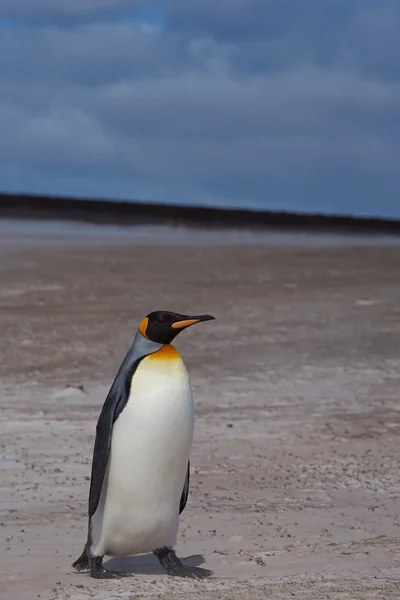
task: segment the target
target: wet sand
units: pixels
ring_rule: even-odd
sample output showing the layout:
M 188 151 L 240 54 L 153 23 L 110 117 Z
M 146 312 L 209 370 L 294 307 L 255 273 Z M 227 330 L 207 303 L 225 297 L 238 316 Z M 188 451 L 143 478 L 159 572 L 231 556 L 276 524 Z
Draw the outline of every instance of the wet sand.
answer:
M 212 236 L 173 230 L 126 230 L 79 227 L 73 229 L 44 226 L 38 233 L 21 223 L 12 230 L 0 223 L 0 272 L 1 400 L 0 597 L 6 600 L 42 599 L 46 600 L 129 599 L 324 599 L 399 599 L 400 554 L 399 405 L 400 341 L 400 246 L 394 243 L 337 238 L 326 240 L 306 236 L 286 239 L 214 232 Z M 110 561 L 109 566 L 135 572 L 133 579 L 100 582 L 72 571 L 70 564 L 81 551 L 85 540 L 85 516 L 95 424 L 109 386 L 144 313 L 160 308 L 191 313 L 214 313 L 216 321 L 183 333 L 176 342 L 192 377 L 197 416 L 192 458 L 191 495 L 181 521 L 178 554 L 190 563 L 214 569 L 215 579 L 198 583 L 169 579 L 150 555 Z

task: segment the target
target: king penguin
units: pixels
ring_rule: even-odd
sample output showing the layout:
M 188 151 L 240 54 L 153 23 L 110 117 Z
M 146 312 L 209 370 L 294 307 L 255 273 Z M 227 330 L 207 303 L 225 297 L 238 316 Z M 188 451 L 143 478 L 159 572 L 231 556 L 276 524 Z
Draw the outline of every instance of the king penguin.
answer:
M 171 343 L 179 332 L 194 324 L 214 319 L 211 315 L 189 316 L 166 311 L 156 311 L 147 315 L 140 324 L 132 345 L 121 365 L 104 403 L 97 424 L 92 466 L 88 506 L 88 532 L 86 545 L 81 555 L 72 565 L 78 571 L 89 569 L 91 578 L 117 578 L 128 574 L 106 570 L 103 566 L 103 556 L 126 556 L 153 552 L 168 575 L 199 579 L 213 575 L 210 570 L 183 565 L 172 548 L 176 545 L 180 515 L 186 506 L 189 492 L 190 464 L 189 460 L 194 426 L 194 406 L 188 373 L 179 352 Z

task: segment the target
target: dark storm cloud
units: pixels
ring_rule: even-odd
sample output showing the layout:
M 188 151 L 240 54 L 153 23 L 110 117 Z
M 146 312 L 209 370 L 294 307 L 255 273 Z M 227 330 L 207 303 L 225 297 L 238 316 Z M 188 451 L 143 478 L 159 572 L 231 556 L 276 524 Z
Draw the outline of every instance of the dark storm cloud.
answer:
M 400 159 L 399 6 L 393 2 L 309 0 L 303 2 L 220 0 L 196 2 L 170 0 L 164 4 L 166 28 L 125 21 L 98 20 L 104 10 L 131 10 L 139 2 L 65 2 L 64 8 L 87 10 L 82 22 L 63 28 L 51 20 L 64 3 L 38 2 L 46 21 L 41 27 L 3 30 L 0 36 L 0 181 L 9 189 L 113 196 L 117 197 L 246 204 L 280 208 L 400 214 L 397 192 L 400 182 L 398 165 Z M 16 10 L 23 2 L 8 3 Z M 93 9 L 92 20 L 86 18 Z

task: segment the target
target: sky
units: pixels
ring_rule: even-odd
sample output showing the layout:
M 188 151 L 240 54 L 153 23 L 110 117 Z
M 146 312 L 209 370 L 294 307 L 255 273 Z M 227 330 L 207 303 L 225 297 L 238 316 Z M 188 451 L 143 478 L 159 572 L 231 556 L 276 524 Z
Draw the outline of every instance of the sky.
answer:
M 149 0 L 0 0 L 0 190 L 116 199 L 315 212 L 400 217 L 400 0 Z

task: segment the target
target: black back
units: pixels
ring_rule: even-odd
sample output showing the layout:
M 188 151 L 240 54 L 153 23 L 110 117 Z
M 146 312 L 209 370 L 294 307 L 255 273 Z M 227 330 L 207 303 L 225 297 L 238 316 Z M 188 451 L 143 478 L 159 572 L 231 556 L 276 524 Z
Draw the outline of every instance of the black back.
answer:
M 118 374 L 108 394 L 99 417 L 96 428 L 96 435 L 93 456 L 88 513 L 91 518 L 96 510 L 99 502 L 103 481 L 107 466 L 111 444 L 112 430 L 114 423 L 125 406 L 129 397 L 129 381 L 136 370 L 142 359 L 136 360 L 126 372 L 126 377 L 122 377 Z

